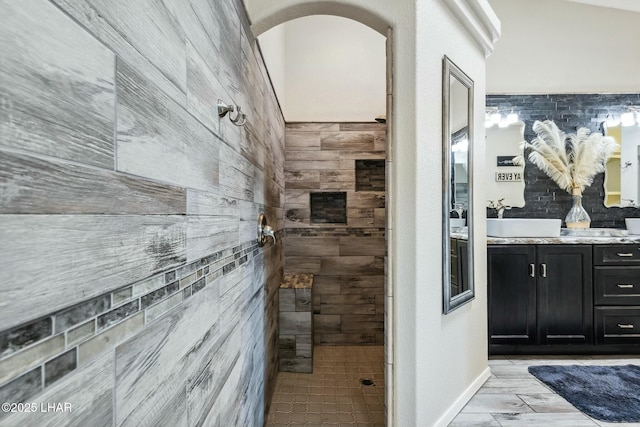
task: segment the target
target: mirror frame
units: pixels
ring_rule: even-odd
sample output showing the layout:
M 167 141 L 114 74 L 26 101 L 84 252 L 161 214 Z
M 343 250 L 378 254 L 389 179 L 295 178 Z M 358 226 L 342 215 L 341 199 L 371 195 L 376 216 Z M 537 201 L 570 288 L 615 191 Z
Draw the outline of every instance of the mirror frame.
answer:
M 442 146 L 443 151 L 442 176 L 443 208 L 442 212 L 443 218 L 442 222 L 443 248 L 442 257 L 443 263 L 443 313 L 447 314 L 475 298 L 474 284 L 473 251 L 473 161 L 474 123 L 473 119 L 474 99 L 474 82 L 445 55 L 443 59 L 443 102 L 442 127 L 443 131 Z M 468 232 L 467 249 L 467 260 L 468 264 L 466 278 L 468 285 L 464 291 L 454 296 L 451 291 L 451 259 L 450 252 L 451 248 L 450 221 L 452 195 L 451 194 L 451 158 L 452 154 L 451 133 L 451 113 L 450 86 L 452 77 L 458 80 L 468 91 L 467 121 L 469 145 L 467 154 L 468 190 L 467 227 Z

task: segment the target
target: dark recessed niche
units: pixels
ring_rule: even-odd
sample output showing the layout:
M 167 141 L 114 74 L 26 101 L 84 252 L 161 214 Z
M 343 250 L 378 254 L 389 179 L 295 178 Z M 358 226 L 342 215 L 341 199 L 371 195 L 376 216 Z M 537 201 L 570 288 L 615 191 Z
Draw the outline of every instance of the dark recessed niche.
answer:
M 346 192 L 331 192 L 313 193 L 310 193 L 310 207 L 311 205 L 310 219 L 311 223 L 339 223 L 346 224 L 347 220 L 346 215 Z
M 355 160 L 356 178 L 356 191 L 385 191 L 385 160 Z

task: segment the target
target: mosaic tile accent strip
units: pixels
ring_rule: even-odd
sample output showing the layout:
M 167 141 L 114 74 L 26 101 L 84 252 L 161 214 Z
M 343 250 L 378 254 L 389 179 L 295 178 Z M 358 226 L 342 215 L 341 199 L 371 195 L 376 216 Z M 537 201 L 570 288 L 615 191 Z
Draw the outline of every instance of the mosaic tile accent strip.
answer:
M 140 330 L 145 325 L 154 321 L 202 289 L 217 278 L 231 272 L 260 253 L 257 243 L 250 241 L 222 250 L 193 262 L 118 289 L 55 313 L 36 321 L 0 333 L 0 385 L 0 400 L 15 402 L 25 401 L 78 368 L 87 364 L 115 342 Z M 283 232 L 278 232 L 278 238 L 282 240 Z
M 379 160 L 355 160 L 355 179 L 356 191 L 385 191 L 385 160 Z
M 372 237 L 385 238 L 385 228 L 362 228 L 340 227 L 331 228 L 327 227 L 321 228 L 291 228 L 286 230 L 286 236 L 289 237 Z

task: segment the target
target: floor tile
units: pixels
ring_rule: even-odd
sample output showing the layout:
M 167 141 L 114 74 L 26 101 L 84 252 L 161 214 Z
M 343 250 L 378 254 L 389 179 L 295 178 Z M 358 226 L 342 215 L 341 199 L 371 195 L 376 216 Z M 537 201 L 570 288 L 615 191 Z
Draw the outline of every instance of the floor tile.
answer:
M 576 411 L 576 413 L 516 413 L 512 414 L 506 413 L 498 413 L 494 414 L 495 419 L 504 427 L 580 427 L 587 426 L 594 427 L 598 425 L 583 414 Z
M 354 426 L 361 425 L 369 427 L 379 426 L 383 427 L 385 422 L 384 409 L 384 352 L 382 346 L 315 346 L 314 351 L 314 369 L 312 374 L 296 373 L 278 373 L 275 390 L 267 420 L 266 427 L 273 427 L 277 425 L 300 426 Z M 370 379 L 374 384 L 370 386 L 361 385 L 361 379 Z
M 559 395 L 552 393 L 548 393 L 544 394 L 518 394 L 519 397 L 536 412 L 550 413 L 565 412 L 578 412 L 580 411 Z
M 500 425 L 497 421 L 491 414 L 483 413 L 460 413 L 449 425 L 449 427 L 500 427 Z
M 534 411 L 520 399 L 517 395 L 508 393 L 510 394 L 476 394 L 467 404 L 463 409 L 462 412 L 479 413 L 509 413 L 532 412 Z

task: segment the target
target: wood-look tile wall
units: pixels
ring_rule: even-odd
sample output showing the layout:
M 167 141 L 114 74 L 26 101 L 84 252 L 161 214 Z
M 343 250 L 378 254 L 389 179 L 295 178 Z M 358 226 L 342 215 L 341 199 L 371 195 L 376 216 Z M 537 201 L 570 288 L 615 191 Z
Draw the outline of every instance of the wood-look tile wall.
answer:
M 342 345 L 384 344 L 385 228 L 385 191 L 356 191 L 371 183 L 356 187 L 356 160 L 385 160 L 386 126 L 376 123 L 288 123 L 286 127 L 285 160 L 285 271 L 293 273 L 314 273 L 314 344 Z M 311 192 L 346 192 L 347 224 L 312 222 L 310 204 Z
M 284 122 L 241 0 L 54 0 L 0 1 L 0 269 L 0 401 L 5 402 L 71 402 L 72 412 L 0 414 L 0 425 L 137 425 L 261 425 L 277 371 L 278 288 L 283 274 L 282 242 L 284 222 Z M 277 244 L 259 248 L 254 244 L 257 215 L 263 210 L 280 238 Z M 237 127 L 216 115 L 217 99 L 240 105 L 249 118 L 245 127 Z

